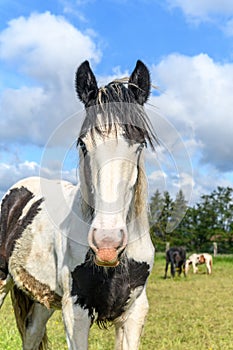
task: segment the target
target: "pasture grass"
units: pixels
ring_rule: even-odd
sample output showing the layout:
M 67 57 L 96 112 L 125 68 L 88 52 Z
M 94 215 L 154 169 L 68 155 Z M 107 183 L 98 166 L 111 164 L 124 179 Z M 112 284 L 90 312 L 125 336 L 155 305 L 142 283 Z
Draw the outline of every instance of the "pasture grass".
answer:
M 148 294 L 150 305 L 150 310 L 141 342 L 140 350 L 233 350 L 233 256 L 219 256 L 214 259 L 213 274 L 208 276 L 204 265 L 199 267 L 199 272 L 196 276 L 190 271 L 187 277 L 182 276 L 163 280 L 165 261 L 164 254 L 156 254 L 153 271 L 148 284 Z M 21 348 L 21 341 L 15 323 L 9 296 L 7 297 L 0 314 L 0 350 L 17 350 Z M 67 350 L 65 335 L 62 324 L 61 313 L 56 311 L 48 323 L 48 332 L 51 350 Z M 114 350 L 114 329 L 110 327 L 109 331 L 99 330 L 96 326 L 92 326 L 90 334 L 90 350 Z

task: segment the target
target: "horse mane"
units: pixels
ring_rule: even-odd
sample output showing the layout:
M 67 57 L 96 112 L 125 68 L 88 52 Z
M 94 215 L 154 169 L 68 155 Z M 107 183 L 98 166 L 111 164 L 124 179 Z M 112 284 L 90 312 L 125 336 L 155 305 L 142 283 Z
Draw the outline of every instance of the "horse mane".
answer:
M 152 125 L 142 105 L 138 104 L 135 99 L 135 97 L 131 90 L 126 87 L 127 78 L 121 78 L 123 79 L 118 79 L 111 82 L 107 85 L 99 88 L 97 96 L 95 98 L 91 99 L 86 110 L 86 115 L 80 133 L 80 137 L 84 137 L 89 130 L 94 143 L 94 134 L 96 131 L 99 135 L 108 134 L 113 131 L 117 134 L 118 126 L 122 129 L 125 139 L 131 142 L 148 142 L 153 151 L 155 149 L 155 145 L 158 141 Z

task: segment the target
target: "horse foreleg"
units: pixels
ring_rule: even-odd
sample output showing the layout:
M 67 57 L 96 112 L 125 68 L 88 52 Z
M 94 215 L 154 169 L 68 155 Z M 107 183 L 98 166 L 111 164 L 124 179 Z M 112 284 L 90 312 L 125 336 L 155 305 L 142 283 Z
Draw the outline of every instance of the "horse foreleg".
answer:
M 9 274 L 6 279 L 2 280 L 0 280 L 0 309 L 2 305 L 4 301 L 4 300 L 12 286 L 13 282 L 12 283 L 12 279 Z
M 171 275 L 174 279 L 175 275 L 175 265 L 173 260 L 171 260 Z
M 49 310 L 44 306 L 38 303 L 34 303 L 30 311 L 25 320 L 24 330 L 23 337 L 23 350 L 32 350 L 47 349 L 46 323 L 51 316 L 54 311 L 51 309 Z
M 186 278 L 186 274 L 185 263 L 183 263 L 182 266 L 183 273 Z
M 69 295 L 63 295 L 62 305 L 63 319 L 65 327 L 68 347 L 69 350 L 88 350 L 88 341 L 89 331 L 91 324 L 91 319 L 88 314 L 88 310 L 81 307 L 75 303 L 76 298 L 72 297 Z
M 182 265 L 180 267 L 179 265 L 177 269 L 178 273 L 178 276 L 180 276 L 182 272 Z
M 46 324 L 53 312 L 53 310 L 49 310 L 44 306 L 36 302 L 31 299 L 21 290 L 14 286 L 11 290 L 11 296 L 17 327 L 20 333 L 22 340 L 23 346 L 23 350 L 37 350 L 41 349 L 45 350 L 48 348 L 47 345 Z
M 140 296 L 136 300 L 132 306 L 132 310 L 129 310 L 129 313 L 124 321 L 124 316 L 122 316 L 122 319 L 117 321 L 115 325 L 116 335 L 115 350 L 135 350 L 139 349 L 140 338 L 148 311 L 149 307 L 145 289 Z
M 167 274 L 169 262 L 167 261 L 166 260 L 165 272 L 164 279 L 166 279 L 167 278 Z
M 198 273 L 198 268 L 195 262 L 192 262 L 193 270 L 194 275 L 195 274 Z
M 63 290 L 62 305 L 63 320 L 65 328 L 68 347 L 69 350 L 88 350 L 88 341 L 89 331 L 91 324 L 91 318 L 88 313 L 88 310 L 83 308 L 76 303 L 77 297 L 75 296 L 71 297 L 72 281 L 71 275 L 67 266 L 64 266 L 62 270 L 62 286 Z
M 207 274 L 211 274 L 212 270 L 212 262 L 210 261 L 208 261 L 206 262 Z

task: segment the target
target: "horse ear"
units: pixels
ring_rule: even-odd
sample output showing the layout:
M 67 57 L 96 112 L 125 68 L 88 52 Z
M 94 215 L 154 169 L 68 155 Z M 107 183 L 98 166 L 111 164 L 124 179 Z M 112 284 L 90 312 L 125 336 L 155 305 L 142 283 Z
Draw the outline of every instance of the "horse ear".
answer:
M 79 98 L 84 104 L 86 107 L 88 104 L 88 102 L 96 97 L 98 92 L 98 88 L 97 84 L 96 79 L 91 69 L 88 61 L 84 61 L 78 68 L 76 73 L 75 80 L 75 88 Z
M 136 66 L 129 79 L 128 89 L 132 91 L 138 103 L 142 105 L 146 102 L 149 96 L 150 92 L 150 84 L 151 86 L 150 78 L 150 74 L 148 69 L 142 61 L 138 60 L 136 64 Z

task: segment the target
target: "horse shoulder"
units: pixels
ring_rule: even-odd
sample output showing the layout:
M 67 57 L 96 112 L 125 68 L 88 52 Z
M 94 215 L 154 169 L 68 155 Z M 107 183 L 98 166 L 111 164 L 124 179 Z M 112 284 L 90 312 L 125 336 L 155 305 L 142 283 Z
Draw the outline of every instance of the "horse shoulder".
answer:
M 38 198 L 43 198 L 40 209 L 37 214 L 25 229 L 22 234 L 17 240 L 10 258 L 9 265 L 9 269 L 15 282 L 18 286 L 29 293 L 35 299 L 48 306 L 48 298 L 52 302 L 56 293 L 60 292 L 57 283 L 57 256 L 60 253 L 55 250 L 62 245 L 58 243 L 62 240 L 59 226 L 60 222 L 66 217 L 69 207 L 66 201 L 72 199 L 75 187 L 70 183 L 63 181 L 40 180 L 42 178 L 28 178 L 17 183 L 13 188 L 19 188 L 23 186 L 34 194 L 34 196 L 24 209 L 22 215 L 26 215 L 27 212 L 33 204 Z M 51 201 L 50 194 L 50 189 L 54 193 L 58 193 L 57 201 Z M 63 191 L 63 196 L 58 192 Z M 43 185 L 45 191 L 43 194 Z

